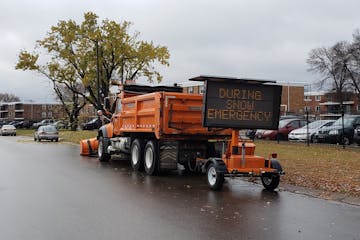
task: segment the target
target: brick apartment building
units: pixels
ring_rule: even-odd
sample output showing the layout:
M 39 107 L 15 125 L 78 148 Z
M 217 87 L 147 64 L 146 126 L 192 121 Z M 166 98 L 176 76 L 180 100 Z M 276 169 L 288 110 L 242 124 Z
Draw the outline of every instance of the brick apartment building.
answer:
M 97 112 L 95 107 L 91 104 L 86 104 L 83 109 L 80 110 L 79 119 L 80 123 L 83 123 L 89 121 L 94 118 L 97 117 Z
M 335 92 L 305 92 L 304 97 L 304 110 L 309 112 L 309 116 L 315 119 L 336 119 L 342 116 L 342 112 L 341 105 L 336 96 Z M 348 92 L 344 93 L 342 105 L 343 105 L 343 110 L 344 114 L 360 114 L 360 103 L 358 97 L 354 93 Z
M 22 102 L 9 102 L 7 103 L 0 103 L 0 121 L 4 121 L 25 120 L 29 121 L 34 122 L 40 121 L 44 119 L 65 119 L 66 115 L 61 104 L 59 103 L 44 103 Z

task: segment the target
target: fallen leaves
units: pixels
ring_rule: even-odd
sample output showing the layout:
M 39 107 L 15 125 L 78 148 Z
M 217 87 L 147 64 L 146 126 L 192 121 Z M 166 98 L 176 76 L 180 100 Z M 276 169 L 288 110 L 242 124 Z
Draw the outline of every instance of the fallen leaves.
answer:
M 287 174 L 281 178 L 281 182 L 293 185 L 316 189 L 323 191 L 326 198 L 326 192 L 343 193 L 353 196 L 360 197 L 360 149 L 344 149 L 340 146 L 316 145 L 307 146 L 300 143 L 283 143 L 279 144 L 271 141 L 256 141 L 256 155 L 267 156 L 269 152 L 277 152 L 281 165 Z

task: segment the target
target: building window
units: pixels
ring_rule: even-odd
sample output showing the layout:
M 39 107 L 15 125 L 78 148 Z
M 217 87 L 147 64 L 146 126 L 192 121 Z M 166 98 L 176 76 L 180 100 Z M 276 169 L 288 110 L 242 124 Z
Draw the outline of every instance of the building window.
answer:
M 194 87 L 189 87 L 188 89 L 188 93 L 194 93 Z
M 350 114 L 351 112 L 351 106 L 350 105 L 347 105 L 343 106 L 343 107 L 345 115 L 346 114 Z
M 320 112 L 320 106 L 316 106 L 315 108 L 316 112 Z
M 42 110 L 45 111 L 46 111 L 46 105 L 42 105 Z M 46 114 L 46 113 L 45 112 L 45 114 Z
M 360 105 L 357 106 L 357 111 L 360 111 Z
M 48 117 L 51 118 L 52 118 L 52 112 L 49 111 L 48 113 Z
M 48 110 L 51 110 L 52 109 L 52 105 L 48 105 Z
M 204 94 L 205 90 L 205 88 L 202 84 L 200 87 L 199 85 L 199 92 L 200 94 Z
M 42 112 L 42 118 L 46 118 L 46 112 Z
M 310 112 L 311 111 L 311 107 L 309 106 L 305 106 L 304 110 L 305 110 L 306 113 L 307 111 Z
M 311 101 L 311 96 L 304 96 L 304 101 Z
M 316 97 L 315 95 L 315 100 L 317 101 L 321 101 L 321 95 L 317 95 Z

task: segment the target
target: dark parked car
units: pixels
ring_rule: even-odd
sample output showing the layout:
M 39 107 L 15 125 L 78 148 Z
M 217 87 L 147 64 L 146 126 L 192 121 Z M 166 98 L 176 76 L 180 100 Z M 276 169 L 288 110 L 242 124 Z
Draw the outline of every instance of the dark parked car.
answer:
M 357 126 L 360 126 L 360 115 L 346 115 L 343 119 L 341 118 L 335 121 L 333 125 L 329 127 L 325 127 L 318 132 L 319 133 L 315 135 L 315 139 L 319 142 L 336 143 L 347 144 L 351 144 L 354 140 L 354 131 Z M 344 125 L 344 131 L 343 128 L 343 123 Z
M 61 121 L 56 121 L 56 122 L 51 125 L 53 125 L 58 129 L 67 129 L 68 127 L 68 123 Z
M 95 118 L 86 123 L 82 124 L 82 129 L 85 130 L 91 130 L 98 129 L 101 125 L 101 120 L 100 122 L 99 118 Z
M 10 124 L 14 126 L 17 128 L 23 128 L 24 121 L 16 121 Z
M 360 147 L 360 125 L 358 125 L 354 130 L 354 142 L 356 142 Z
M 55 120 L 51 119 L 45 119 L 41 121 L 33 124 L 32 127 L 36 129 L 41 126 L 53 124 L 55 123 Z
M 59 136 L 58 131 L 55 126 L 51 125 L 47 125 L 43 126 L 40 126 L 36 131 L 35 129 L 34 137 L 34 141 L 48 140 L 58 142 Z
M 261 135 L 255 135 L 259 138 L 273 140 L 278 140 L 276 139 L 282 140 L 286 140 L 288 139 L 288 135 L 292 130 L 300 128 L 306 125 L 306 120 L 300 119 L 284 119 L 279 121 L 279 126 L 278 130 L 267 130 L 263 131 Z

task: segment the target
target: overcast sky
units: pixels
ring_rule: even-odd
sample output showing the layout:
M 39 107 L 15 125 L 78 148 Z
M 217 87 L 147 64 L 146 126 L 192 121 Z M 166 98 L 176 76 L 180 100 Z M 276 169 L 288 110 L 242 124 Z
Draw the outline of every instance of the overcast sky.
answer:
M 33 72 L 25 72 L 14 69 L 20 50 L 32 50 L 37 40 L 44 38 L 47 31 L 60 20 L 72 19 L 81 22 L 85 12 L 91 11 L 97 14 L 101 20 L 106 18 L 119 22 L 125 20 L 133 22 L 132 30 L 139 30 L 141 39 L 167 46 L 171 54 L 170 67 L 160 69 L 164 77 L 162 84 L 169 84 L 183 82 L 194 76 L 209 75 L 269 79 L 285 82 L 308 83 L 315 81 L 320 77 L 307 72 L 306 58 L 311 49 L 323 46 L 330 46 L 340 40 L 351 41 L 354 30 L 360 27 L 360 0 L 303 0 L 299 1 L 283 0 L 163 0 L 54 0 L 0 1 L 0 92 L 18 95 L 22 100 L 54 101 L 50 82 Z

